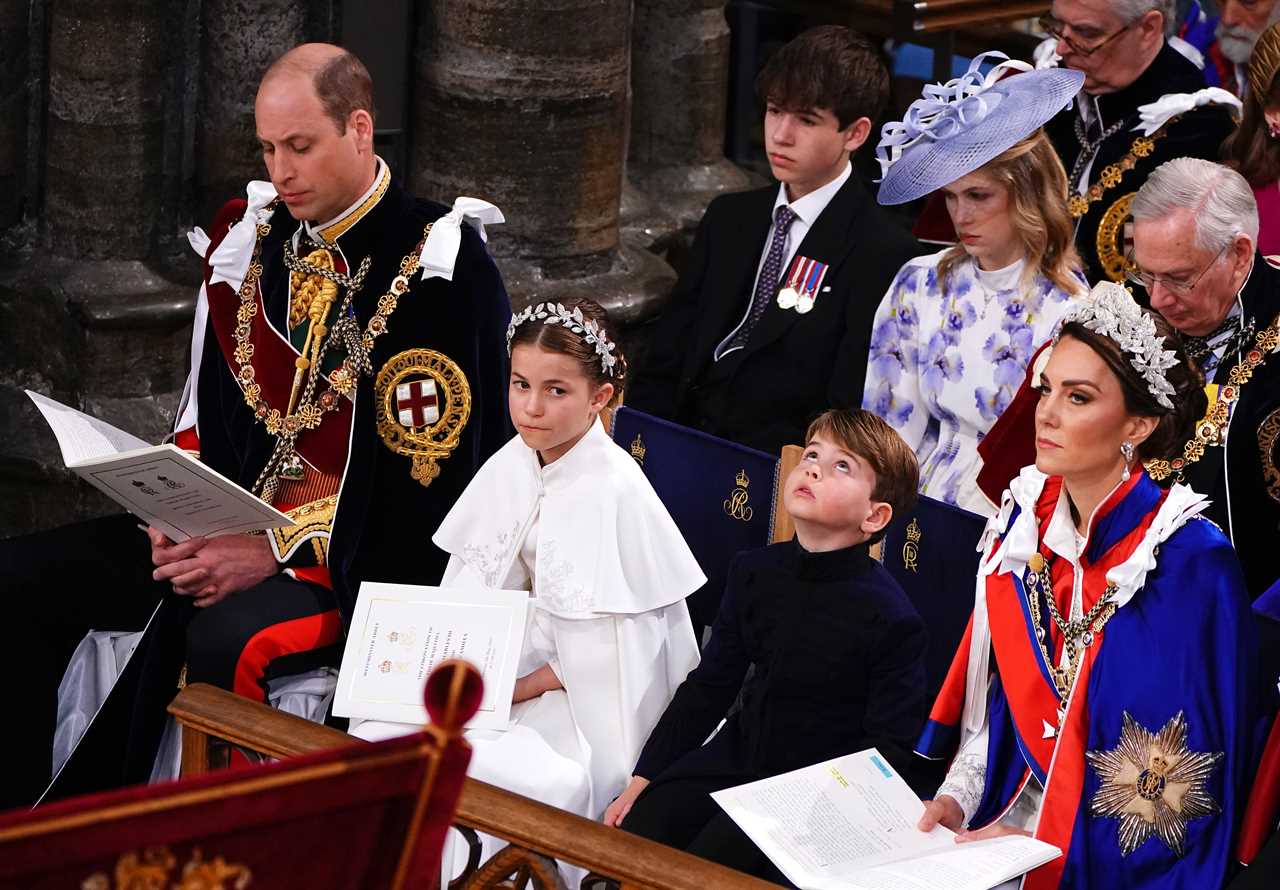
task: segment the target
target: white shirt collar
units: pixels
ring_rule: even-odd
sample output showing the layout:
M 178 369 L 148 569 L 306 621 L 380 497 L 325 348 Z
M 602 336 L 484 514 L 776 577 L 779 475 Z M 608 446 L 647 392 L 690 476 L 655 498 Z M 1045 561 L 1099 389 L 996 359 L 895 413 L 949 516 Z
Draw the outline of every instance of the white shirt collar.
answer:
M 852 174 L 852 165 L 848 161 L 841 174 L 825 185 L 807 194 L 793 202 L 788 202 L 785 184 L 780 183 L 773 211 L 775 219 L 778 206 L 787 205 L 806 226 L 812 225 Z
M 1044 531 L 1044 544 L 1057 555 L 1066 559 L 1077 566 L 1084 549 L 1071 515 L 1070 500 L 1064 486 L 1060 492 L 1054 511 Z
M 1087 548 L 1093 529 L 1094 520 L 1102 507 L 1109 502 L 1119 488 L 1126 483 L 1121 479 L 1098 503 L 1089 517 L 1086 526 L 1086 532 L 1082 537 L 1078 532 L 1071 514 L 1070 499 L 1065 484 L 1061 488 L 1055 510 L 1044 532 L 1044 543 L 1057 555 L 1067 558 L 1074 564 L 1078 565 Z

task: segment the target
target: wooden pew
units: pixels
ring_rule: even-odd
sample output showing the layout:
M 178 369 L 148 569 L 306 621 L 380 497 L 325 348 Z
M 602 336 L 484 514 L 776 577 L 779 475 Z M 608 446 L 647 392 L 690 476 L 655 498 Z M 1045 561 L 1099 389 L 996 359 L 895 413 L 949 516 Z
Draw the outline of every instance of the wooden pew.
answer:
M 555 863 L 559 860 L 586 868 L 590 872 L 582 887 L 629 890 L 766 890 L 774 885 L 674 849 L 623 832 L 472 779 L 466 779 L 454 823 L 468 843 L 471 856 L 461 876 L 450 885 L 451 890 L 482 890 L 486 888 L 532 887 L 538 890 L 565 890 Z M 168 707 L 183 729 L 183 775 L 200 774 L 226 765 L 231 745 L 252 757 L 284 758 L 364 742 L 343 732 L 298 718 L 209 685 L 193 684 L 183 689 Z M 476 831 L 500 838 L 511 844 L 481 864 Z

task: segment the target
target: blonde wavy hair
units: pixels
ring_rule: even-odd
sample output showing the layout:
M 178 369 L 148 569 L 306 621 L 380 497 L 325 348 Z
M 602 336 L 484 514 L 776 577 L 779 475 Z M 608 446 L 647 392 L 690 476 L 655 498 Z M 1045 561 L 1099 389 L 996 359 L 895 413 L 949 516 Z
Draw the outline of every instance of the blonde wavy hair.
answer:
M 974 171 L 987 174 L 1008 188 L 1014 227 L 1022 246 L 1026 264 L 1023 273 L 1023 285 L 1029 284 L 1037 273 L 1066 293 L 1076 293 L 1084 289 L 1081 278 L 1082 264 L 1074 245 L 1074 225 L 1067 206 L 1068 189 L 1067 174 L 1042 128 Z M 938 266 L 938 279 L 944 291 L 953 267 L 968 255 L 958 243 L 947 250 Z

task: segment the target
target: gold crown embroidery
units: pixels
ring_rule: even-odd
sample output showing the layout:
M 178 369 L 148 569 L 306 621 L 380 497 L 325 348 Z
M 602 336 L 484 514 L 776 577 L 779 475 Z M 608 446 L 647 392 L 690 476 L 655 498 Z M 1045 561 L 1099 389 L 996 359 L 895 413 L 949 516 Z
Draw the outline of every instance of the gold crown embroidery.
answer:
M 124 853 L 118 858 L 114 871 L 114 880 L 105 872 L 95 873 L 81 882 L 81 890 L 134 890 L 138 888 L 153 888 L 157 890 L 245 890 L 252 885 L 253 878 L 251 870 L 244 865 L 228 862 L 220 856 L 205 860 L 199 848 L 192 849 L 190 858 L 176 874 L 177 860 L 168 847 L 160 846 Z
M 749 494 L 748 489 L 750 481 L 744 469 L 740 469 L 735 477 L 735 488 L 730 495 L 723 503 L 724 512 L 732 518 L 745 522 L 750 522 L 754 514 L 754 510 L 749 504 Z
M 903 568 L 913 572 L 918 572 L 919 543 L 922 537 L 921 531 L 914 517 L 905 529 L 906 539 L 902 548 Z

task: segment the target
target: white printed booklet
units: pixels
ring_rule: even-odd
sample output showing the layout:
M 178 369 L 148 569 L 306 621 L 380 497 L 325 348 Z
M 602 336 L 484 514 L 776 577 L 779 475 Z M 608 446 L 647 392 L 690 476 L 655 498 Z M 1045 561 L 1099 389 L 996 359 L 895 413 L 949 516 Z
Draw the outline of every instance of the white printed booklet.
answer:
M 527 591 L 448 588 L 367 582 L 361 585 L 342 660 L 333 709 L 337 716 L 420 726 L 428 720 L 422 694 L 427 677 L 437 664 L 452 657 L 469 661 L 479 670 L 484 682 L 483 700 L 475 717 L 466 725 L 470 728 L 507 730 L 516 675 L 524 638 L 529 596 Z
M 172 444 L 153 445 L 110 424 L 34 392 L 26 391 L 56 436 L 65 465 L 124 508 L 177 543 L 191 538 L 250 532 L 292 525 L 295 521 Z
M 954 833 L 938 825 L 927 834 L 916 827 L 925 805 L 874 748 L 776 776 L 713 793 L 712 797 L 768 857 L 797 887 L 811 890 L 988 890 L 1062 855 L 1055 846 L 1018 834 L 957 845 Z

